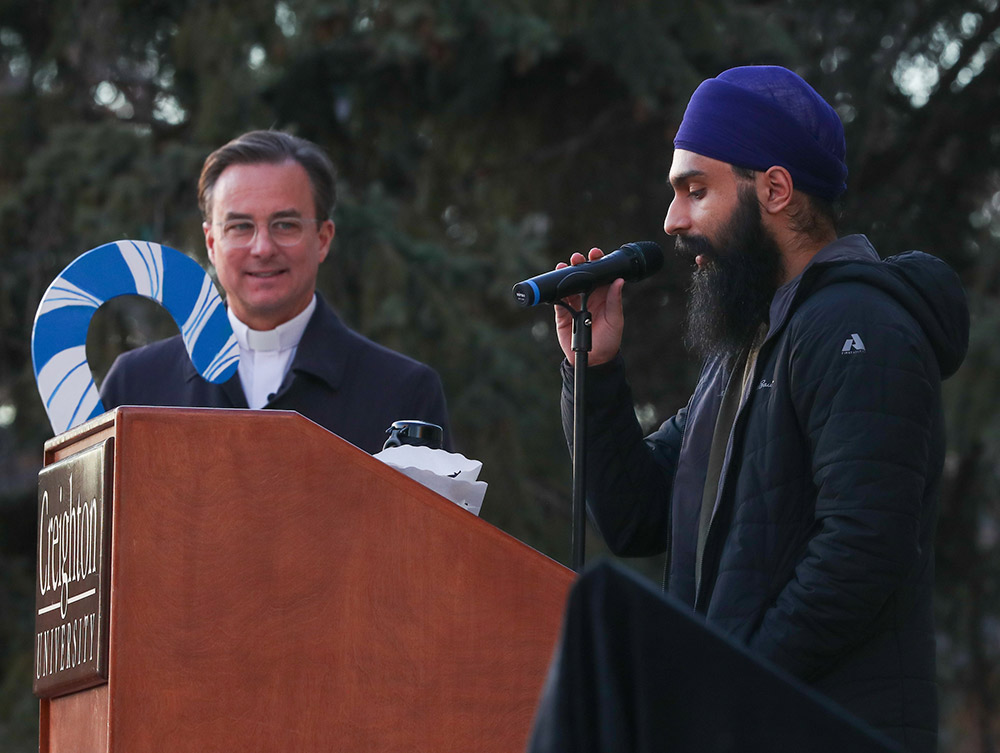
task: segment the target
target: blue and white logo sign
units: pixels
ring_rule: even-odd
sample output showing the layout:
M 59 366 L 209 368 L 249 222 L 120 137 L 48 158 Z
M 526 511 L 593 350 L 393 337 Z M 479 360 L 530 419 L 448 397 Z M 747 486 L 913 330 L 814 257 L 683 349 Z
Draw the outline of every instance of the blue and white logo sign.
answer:
M 175 249 L 144 241 L 124 240 L 99 246 L 79 256 L 50 284 L 37 309 L 32 335 L 32 356 L 37 385 L 54 432 L 59 434 L 105 412 L 86 359 L 86 338 L 90 322 L 97 309 L 108 300 L 123 295 L 139 295 L 158 302 L 167 309 L 179 327 L 188 352 L 197 371 L 208 381 L 218 383 L 226 381 L 237 371 L 239 355 L 238 346 L 221 299 L 210 277 L 197 262 Z

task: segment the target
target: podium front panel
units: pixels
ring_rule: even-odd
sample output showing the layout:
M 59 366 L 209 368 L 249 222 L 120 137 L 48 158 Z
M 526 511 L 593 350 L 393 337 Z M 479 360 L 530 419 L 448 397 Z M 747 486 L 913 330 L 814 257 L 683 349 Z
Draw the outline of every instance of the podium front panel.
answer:
M 523 750 L 560 626 L 563 606 L 573 573 L 295 413 L 122 407 L 116 411 L 109 684 L 43 703 L 42 751 L 88 753 L 79 743 L 85 738 L 94 751 L 225 750 Z M 63 746 L 63 728 L 87 715 L 104 716 L 103 732 L 86 731 L 69 747 Z

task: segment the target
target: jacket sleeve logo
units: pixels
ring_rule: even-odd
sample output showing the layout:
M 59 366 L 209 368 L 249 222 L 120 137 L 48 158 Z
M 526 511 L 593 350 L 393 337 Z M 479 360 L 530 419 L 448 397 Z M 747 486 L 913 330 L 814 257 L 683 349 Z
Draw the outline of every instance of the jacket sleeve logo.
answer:
M 858 333 L 853 333 L 845 342 L 842 348 L 842 354 L 849 355 L 859 354 L 865 352 L 865 347 L 863 342 Z

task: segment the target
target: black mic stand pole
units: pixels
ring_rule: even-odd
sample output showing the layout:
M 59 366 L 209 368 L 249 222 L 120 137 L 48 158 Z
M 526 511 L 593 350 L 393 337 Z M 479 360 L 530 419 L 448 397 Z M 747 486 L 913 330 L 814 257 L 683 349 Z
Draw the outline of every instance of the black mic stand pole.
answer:
M 586 433 L 585 402 L 586 376 L 589 353 L 592 347 L 592 317 L 587 308 L 589 293 L 582 293 L 579 312 L 561 300 L 556 302 L 571 312 L 573 318 L 572 347 L 574 354 L 574 407 L 572 481 L 572 531 L 571 542 L 573 571 L 581 572 L 585 559 L 585 523 Z

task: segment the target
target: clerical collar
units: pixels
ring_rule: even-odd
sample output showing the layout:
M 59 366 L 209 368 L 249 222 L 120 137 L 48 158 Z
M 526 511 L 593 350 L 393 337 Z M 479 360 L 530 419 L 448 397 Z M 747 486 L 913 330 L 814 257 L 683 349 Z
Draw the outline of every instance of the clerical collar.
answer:
M 307 307 L 298 315 L 273 329 L 265 331 L 254 330 L 237 318 L 230 307 L 227 312 L 231 324 L 239 345 L 243 349 L 255 351 L 284 351 L 297 346 L 316 307 L 316 299 L 315 294 Z

